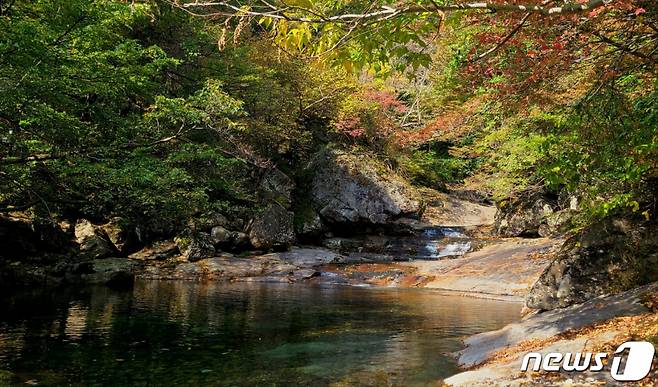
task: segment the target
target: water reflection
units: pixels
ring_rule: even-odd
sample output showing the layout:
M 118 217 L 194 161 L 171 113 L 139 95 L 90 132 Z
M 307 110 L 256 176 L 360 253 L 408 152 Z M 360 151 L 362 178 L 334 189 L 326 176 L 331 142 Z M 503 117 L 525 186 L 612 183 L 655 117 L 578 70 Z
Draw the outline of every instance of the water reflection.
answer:
M 460 349 L 460 337 L 501 326 L 518 318 L 520 306 L 515 304 L 434 294 L 427 291 L 271 284 L 233 284 L 139 281 L 131 292 L 118 292 L 103 288 L 49 292 L 33 292 L 2 296 L 3 313 L 0 319 L 0 383 L 9 380 L 15 383 L 128 384 L 136 385 L 185 384 L 245 385 L 283 383 L 324 385 L 373 383 L 407 385 L 432 383 L 455 372 L 455 363 L 445 353 Z

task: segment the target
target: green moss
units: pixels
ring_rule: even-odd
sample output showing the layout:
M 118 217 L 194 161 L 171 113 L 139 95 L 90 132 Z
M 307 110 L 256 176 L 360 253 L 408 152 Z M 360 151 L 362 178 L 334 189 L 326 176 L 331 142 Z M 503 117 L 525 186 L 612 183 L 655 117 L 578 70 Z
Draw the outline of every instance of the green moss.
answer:
M 181 252 L 185 251 L 188 248 L 192 241 L 191 237 L 183 235 L 181 235 L 176 237 L 173 239 Z
M 9 371 L 0 369 L 0 385 L 9 385 L 14 377 L 14 373 L 13 373 Z
M 315 210 L 312 205 L 308 202 L 302 202 L 295 208 L 294 213 L 294 225 L 296 229 L 300 228 L 305 224 L 309 223 L 313 221 L 317 214 Z

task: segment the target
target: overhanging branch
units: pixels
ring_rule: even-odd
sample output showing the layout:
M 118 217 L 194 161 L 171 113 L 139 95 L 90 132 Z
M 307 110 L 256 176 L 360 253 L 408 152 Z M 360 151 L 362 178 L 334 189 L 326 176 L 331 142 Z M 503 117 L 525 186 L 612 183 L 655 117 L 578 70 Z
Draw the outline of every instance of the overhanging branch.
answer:
M 504 12 L 519 12 L 531 14 L 554 15 L 590 11 L 613 2 L 615 0 L 591 0 L 585 3 L 568 2 L 559 6 L 553 6 L 526 4 L 505 4 L 489 2 L 482 2 L 447 4 L 442 5 L 434 2 L 430 8 L 424 5 L 412 4 L 396 6 L 381 6 L 380 10 L 370 12 L 341 14 L 332 16 L 318 16 L 317 10 L 301 7 L 275 6 L 270 3 L 262 12 L 263 7 L 255 7 L 247 8 L 224 1 L 216 2 L 195 2 L 183 3 L 176 1 L 172 1 L 173 5 L 197 16 L 209 16 L 246 17 L 257 16 L 316 24 L 331 23 L 353 23 L 357 21 L 395 17 L 404 14 L 455 11 L 486 10 Z
M 521 28 L 525 23 L 529 17 L 530 17 L 531 13 L 526 13 L 518 24 L 495 46 L 474 58 L 471 62 L 474 62 L 485 58 L 493 53 L 499 49 L 509 41 Z

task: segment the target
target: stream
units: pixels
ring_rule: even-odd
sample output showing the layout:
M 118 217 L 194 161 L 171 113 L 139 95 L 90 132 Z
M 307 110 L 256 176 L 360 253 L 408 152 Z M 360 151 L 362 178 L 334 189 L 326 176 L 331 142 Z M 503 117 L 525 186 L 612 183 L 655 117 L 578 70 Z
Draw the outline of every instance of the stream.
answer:
M 33 289 L 0 295 L 3 311 L 0 321 L 0 384 L 73 385 L 309 385 L 427 385 L 457 372 L 456 362 L 448 353 L 461 349 L 464 336 L 499 328 L 519 318 L 520 304 L 447 295 L 419 289 L 391 289 L 320 285 L 258 283 L 233 283 L 137 280 L 133 289 L 121 291 L 98 287 L 52 291 Z
M 479 240 L 470 238 L 458 227 L 430 227 L 417 232 L 413 235 L 401 236 L 365 235 L 347 238 L 332 238 L 324 241 L 324 245 L 346 254 L 357 253 L 376 253 L 389 256 L 398 261 L 421 260 L 435 260 L 459 257 L 472 250 Z

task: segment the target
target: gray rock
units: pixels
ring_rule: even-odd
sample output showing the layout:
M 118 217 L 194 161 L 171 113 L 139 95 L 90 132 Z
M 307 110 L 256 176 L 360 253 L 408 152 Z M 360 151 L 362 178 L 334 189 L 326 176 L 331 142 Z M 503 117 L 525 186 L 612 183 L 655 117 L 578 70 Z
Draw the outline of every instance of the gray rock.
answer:
M 177 237 L 174 239 L 177 245 L 179 250 L 186 259 L 190 262 L 194 262 L 204 258 L 210 257 L 214 256 L 216 251 L 210 234 L 202 232 L 195 233 L 187 232 L 182 235 Z
M 651 263 L 658 248 L 658 226 L 644 221 L 621 219 L 606 219 L 587 228 L 566 241 L 556 257 L 535 282 L 526 298 L 526 304 L 529 308 L 547 310 L 564 307 L 583 302 L 600 295 L 619 292 L 652 281 L 658 280 L 658 266 Z
M 136 233 L 129 223 L 123 219 L 118 217 L 114 217 L 107 223 L 99 227 L 103 230 L 103 231 L 116 250 L 122 254 L 126 254 L 132 251 L 136 250 L 138 238 Z
M 538 234 L 543 237 L 556 236 L 561 234 L 565 232 L 565 228 L 570 224 L 574 216 L 577 212 L 574 210 L 566 209 L 554 212 L 545 217 L 543 221 L 538 228 Z
M 421 201 L 415 189 L 400 176 L 387 169 L 385 165 L 370 157 L 349 154 L 335 150 L 325 150 L 317 155 L 309 168 L 315 172 L 311 187 L 311 200 L 323 219 L 331 223 L 350 223 L 385 224 L 403 215 L 419 216 L 421 209 Z
M 545 339 L 573 329 L 577 329 L 608 320 L 615 317 L 637 315 L 645 313 L 649 310 L 642 303 L 643 295 L 658 290 L 658 283 L 641 287 L 612 296 L 600 296 L 583 303 L 566 308 L 533 315 L 518 322 L 510 324 L 499 330 L 481 333 L 470 337 L 465 340 L 466 348 L 457 353 L 459 365 L 463 367 L 470 367 L 482 363 L 491 355 L 505 348 L 516 345 L 524 341 Z
M 179 252 L 178 247 L 174 241 L 162 241 L 153 243 L 151 246 L 146 247 L 135 253 L 129 255 L 129 259 L 142 260 L 164 260 L 172 257 L 180 253 Z
M 268 207 L 254 219 L 250 227 L 249 238 L 252 245 L 257 249 L 285 249 L 289 248 L 294 240 L 293 218 L 293 214 L 277 204 L 273 204 Z
M 83 268 L 79 266 L 77 270 L 80 274 L 80 278 L 83 283 L 90 284 L 101 284 L 115 286 L 131 285 L 134 280 L 134 272 L 135 264 L 126 258 L 107 258 L 89 262 L 82 264 Z
M 201 231 L 205 232 L 209 231 L 214 227 L 220 226 L 222 227 L 226 227 L 230 224 L 228 220 L 223 214 L 216 212 L 209 212 L 211 213 L 206 213 L 197 218 L 192 219 L 188 222 L 188 226 L 191 230 L 196 231 Z
M 273 168 L 266 171 L 261 179 L 259 186 L 259 192 L 261 197 L 267 202 L 276 202 L 287 209 L 290 208 L 292 201 L 292 192 L 295 187 L 294 181 L 285 174 L 276 168 Z
M 213 227 L 210 234 L 212 242 L 215 246 L 229 242 L 231 238 L 231 232 L 225 228 L 221 226 Z
M 540 194 L 522 195 L 518 198 L 508 199 L 497 203 L 497 210 L 494 222 L 494 229 L 497 235 L 505 237 L 526 236 L 538 236 L 541 225 L 546 222 L 546 218 L 555 213 L 554 204 L 549 202 Z
M 111 255 L 116 252 L 106 233 L 101 227 L 93 225 L 92 223 L 85 219 L 79 219 L 76 223 L 74 232 L 76 241 L 79 245 L 80 251 L 85 255 L 95 259 L 106 257 Z

